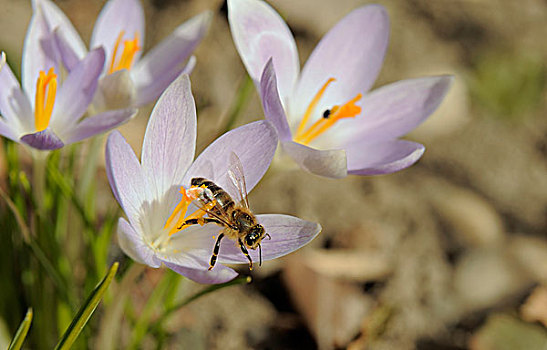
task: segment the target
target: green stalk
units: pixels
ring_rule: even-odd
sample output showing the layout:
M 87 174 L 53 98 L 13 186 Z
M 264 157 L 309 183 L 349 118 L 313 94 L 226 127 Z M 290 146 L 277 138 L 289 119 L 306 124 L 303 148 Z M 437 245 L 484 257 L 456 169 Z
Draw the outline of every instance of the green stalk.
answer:
M 250 77 L 247 74 L 240 84 L 233 104 L 232 104 L 226 125 L 224 127 L 224 133 L 230 130 L 234 127 L 235 123 L 246 105 L 247 105 L 254 89 L 254 85 Z
M 218 290 L 228 287 L 241 284 L 249 284 L 252 280 L 251 276 L 238 276 L 238 277 L 228 282 L 221 284 L 217 284 L 211 285 L 205 288 L 180 302 L 164 311 L 164 312 L 160 317 L 150 328 L 153 333 L 158 333 L 161 328 L 163 323 L 175 312 L 187 305 L 203 296 Z
M 94 312 L 113 279 L 118 269 L 119 263 L 115 262 L 110 269 L 104 278 L 91 293 L 86 301 L 82 306 L 59 342 L 55 348 L 55 350 L 65 350 L 70 349 L 73 344 Z
M 16 333 L 9 346 L 8 350 L 20 350 L 25 340 L 30 327 L 32 322 L 33 314 L 32 308 L 29 308 L 24 319 L 20 325 Z

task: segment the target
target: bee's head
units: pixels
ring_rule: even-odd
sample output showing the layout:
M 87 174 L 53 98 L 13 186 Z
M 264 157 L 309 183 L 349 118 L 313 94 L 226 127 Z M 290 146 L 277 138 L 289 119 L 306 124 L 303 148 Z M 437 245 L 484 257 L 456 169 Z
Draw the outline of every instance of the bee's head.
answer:
M 265 235 L 265 231 L 263 226 L 259 224 L 257 224 L 251 228 L 245 237 L 245 245 L 249 247 L 251 249 L 256 249 Z

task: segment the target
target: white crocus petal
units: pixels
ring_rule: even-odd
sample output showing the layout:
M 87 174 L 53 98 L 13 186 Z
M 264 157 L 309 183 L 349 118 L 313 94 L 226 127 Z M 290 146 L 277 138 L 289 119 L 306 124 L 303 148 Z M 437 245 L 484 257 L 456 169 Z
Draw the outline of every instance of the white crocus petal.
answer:
M 72 52 L 76 55 L 78 59 L 83 59 L 87 52 L 85 45 L 78 33 L 70 21 L 62 11 L 50 0 L 34 0 L 33 5 L 35 9 L 38 5 L 42 10 L 50 28 L 55 30 L 65 40 L 66 44 L 70 47 Z
M 0 135 L 1 135 L 10 139 L 14 141 L 18 142 L 19 136 L 20 135 L 15 128 L 11 125 L 7 123 L 1 118 L 0 119 Z
M 242 164 L 246 180 L 247 190 L 250 192 L 262 177 L 268 168 L 273 158 L 277 144 L 277 135 L 275 130 L 268 121 L 258 121 L 237 128 L 226 133 L 217 139 L 202 152 L 191 166 L 183 180 L 183 184 L 189 184 L 191 179 L 195 177 L 204 177 L 210 174 L 212 169 L 213 176 L 208 178 L 224 189 L 229 188 L 230 180 L 227 174 L 231 153 L 235 153 L 239 158 Z
M 295 93 L 291 98 L 290 103 L 289 123 L 296 123 L 301 119 L 312 99 L 320 88 L 331 78 L 337 79 L 327 89 L 316 107 L 316 112 L 321 113 L 326 109 L 336 105 L 342 105 L 360 93 L 364 94 L 373 84 L 381 68 L 387 48 L 389 36 L 389 19 L 386 11 L 382 5 L 367 5 L 353 11 L 341 20 L 324 36 L 316 47 L 303 68 Z
M 299 57 L 294 38 L 287 25 L 275 10 L 265 2 L 253 0 L 228 0 L 228 18 L 234 42 L 248 72 L 258 88 L 262 72 L 268 60 L 272 57 L 278 81 L 279 93 L 284 104 L 292 93 L 299 75 Z
M 416 162 L 423 154 L 425 150 L 424 146 L 418 143 L 404 140 L 390 140 L 375 142 L 371 142 L 366 140 L 365 140 L 348 145 L 346 150 L 348 158 L 348 173 L 355 175 L 376 175 L 392 173 L 408 167 Z
M 118 222 L 118 227 L 117 231 L 118 243 L 124 252 L 137 262 L 148 265 L 152 267 L 157 268 L 161 266 L 161 262 L 155 257 L 155 253 L 148 243 L 144 241 L 143 235 L 135 230 L 124 218 L 120 218 Z
M 141 223 L 141 213 L 147 208 L 144 208 L 147 196 L 147 182 L 143 175 L 141 166 L 136 156 L 131 147 L 118 131 L 114 131 L 109 136 L 107 141 L 105 159 L 109 181 L 115 196 L 118 200 L 130 222 L 133 227 L 140 231 Z
M 194 157 L 196 137 L 196 116 L 195 103 L 191 91 L 190 81 L 188 75 L 182 75 L 173 82 L 161 96 L 152 112 L 144 137 L 142 153 L 142 166 L 145 178 L 150 179 L 149 195 L 147 199 L 151 201 L 160 200 L 172 187 L 183 183 L 183 178 Z
M 140 47 L 144 47 L 144 26 L 145 22 L 143 10 L 139 0 L 109 0 L 105 5 L 96 21 L 91 40 L 90 47 L 93 48 L 103 46 L 106 52 L 106 59 L 105 70 L 107 70 L 111 62 L 114 49 L 119 35 L 123 32 L 121 43 L 125 40 L 131 40 L 135 39 L 135 35 L 138 35 L 138 43 Z M 134 61 L 137 61 L 142 53 L 139 49 L 134 57 Z M 118 47 L 118 54 L 123 50 L 123 46 Z
M 314 174 L 331 178 L 342 178 L 347 176 L 347 168 L 346 153 L 343 149 L 325 150 L 319 150 L 291 141 L 286 142 L 282 142 L 281 147 L 288 155 L 292 157 L 297 164 L 303 169 Z
M 442 101 L 453 81 L 453 76 L 435 76 L 403 80 L 381 87 L 364 96 L 362 104 L 363 112 L 354 122 L 339 123 L 333 127 L 332 136 L 341 144 L 349 144 L 356 140 L 365 139 L 369 141 L 376 141 L 396 138 L 404 135 L 415 128 L 434 112 Z
M 206 284 L 216 284 L 228 282 L 236 277 L 238 273 L 232 269 L 221 264 L 218 264 L 212 271 L 207 270 L 208 263 L 207 260 L 199 256 L 194 257 L 195 262 L 194 266 L 190 267 L 187 259 L 180 261 L 182 256 L 174 256 L 170 259 L 164 261 L 165 265 L 174 271 L 196 282 Z
M 9 64 L 5 63 L 0 71 L 0 113 L 13 132 L 17 135 L 25 134 L 33 132 L 35 130 L 34 119 L 34 113 L 32 112 L 31 105 L 26 94 L 22 91 L 18 81 L 10 68 Z
M 136 86 L 137 94 L 136 102 L 138 106 L 146 104 L 156 99 L 174 79 L 180 75 L 182 71 L 189 73 L 195 63 L 195 59 L 191 59 L 191 54 L 202 40 L 208 29 L 212 18 L 212 13 L 208 11 L 195 16 L 179 26 L 167 37 L 137 62 L 131 70 L 131 74 Z M 184 62 L 188 62 L 189 67 L 185 66 Z
M 99 84 L 93 99 L 92 104 L 95 113 L 116 109 L 125 108 L 129 106 L 133 106 L 136 98 L 136 88 L 130 73 L 126 69 L 122 69 L 111 74 L 101 76 L 99 80 Z
M 304 246 L 314 239 L 321 231 L 321 226 L 317 223 L 306 221 L 293 216 L 277 214 L 258 214 L 257 218 L 260 224 L 264 226 L 265 230 L 271 237 L 270 239 L 266 238 L 261 241 L 262 255 L 262 260 L 265 261 L 275 259 L 286 255 Z M 225 263 L 248 263 L 247 259 L 242 253 L 238 246 L 231 244 L 225 244 L 221 246 L 219 254 L 219 261 Z M 258 262 L 260 257 L 260 253 L 257 248 L 256 250 L 250 250 L 249 253 L 254 262 Z
M 47 72 L 50 68 L 54 68 L 54 72 L 58 75 L 59 71 L 57 64 L 61 55 L 57 50 L 54 36 L 48 25 L 40 6 L 35 9 L 28 28 L 24 43 L 22 58 L 22 63 L 21 72 L 23 89 L 29 98 L 32 108 L 34 108 L 36 89 L 36 84 L 40 71 Z

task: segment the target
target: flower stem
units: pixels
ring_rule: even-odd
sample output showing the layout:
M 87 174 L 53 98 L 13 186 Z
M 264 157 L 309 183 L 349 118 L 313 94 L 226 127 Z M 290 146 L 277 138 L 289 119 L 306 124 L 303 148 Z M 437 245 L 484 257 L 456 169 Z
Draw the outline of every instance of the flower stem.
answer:
M 224 128 L 224 133 L 232 129 L 236 121 L 247 104 L 252 93 L 253 89 L 253 83 L 250 77 L 246 75 L 242 82 L 239 85 L 239 87 L 233 103 L 230 110 L 228 119 Z
M 41 151 L 37 151 L 33 150 L 33 190 L 35 201 L 38 207 L 36 208 L 39 214 L 45 214 L 46 188 L 46 171 L 48 152 Z

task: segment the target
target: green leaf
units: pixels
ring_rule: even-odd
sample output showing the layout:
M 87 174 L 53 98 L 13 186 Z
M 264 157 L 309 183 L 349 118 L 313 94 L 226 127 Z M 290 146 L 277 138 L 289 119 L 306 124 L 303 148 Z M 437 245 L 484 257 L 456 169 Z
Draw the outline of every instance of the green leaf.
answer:
M 33 315 L 32 308 L 29 308 L 24 319 L 21 323 L 16 333 L 9 346 L 8 350 L 17 350 L 21 348 L 25 340 L 32 321 Z
M 55 348 L 61 350 L 69 349 L 72 345 L 88 321 L 95 310 L 112 281 L 118 269 L 119 263 L 115 262 L 99 285 L 93 290 L 84 304 L 80 309 L 61 339 Z

